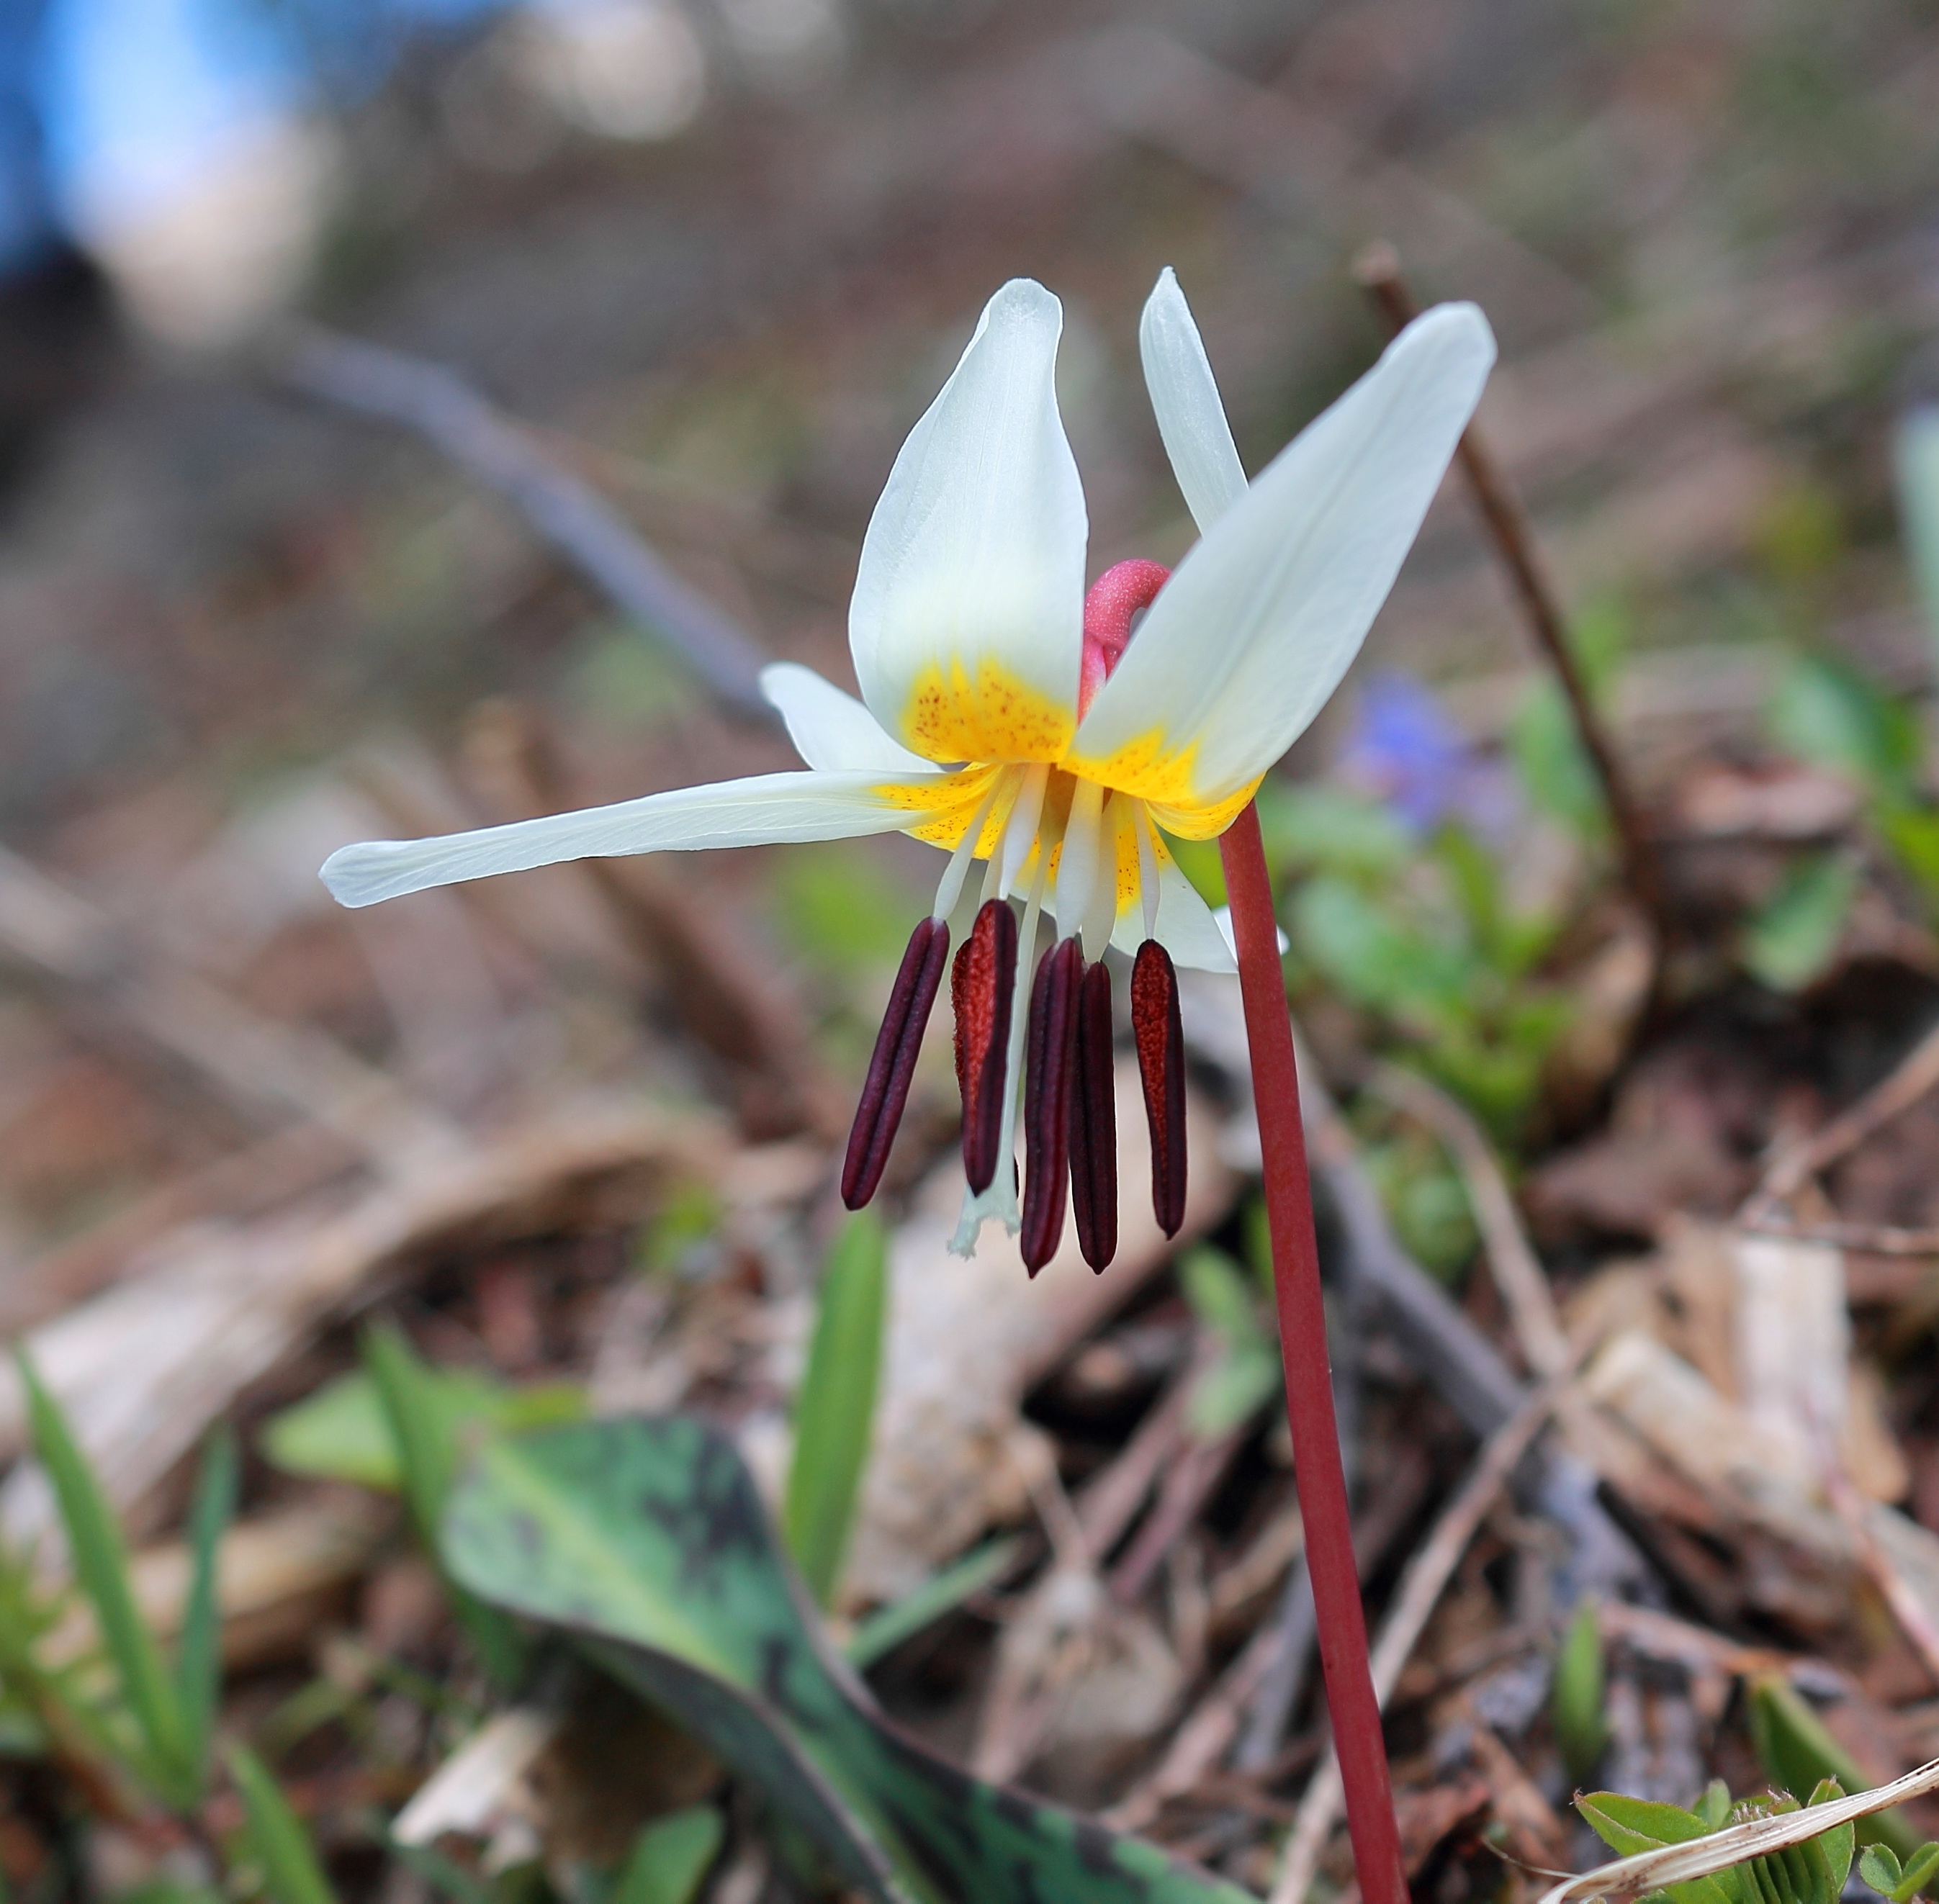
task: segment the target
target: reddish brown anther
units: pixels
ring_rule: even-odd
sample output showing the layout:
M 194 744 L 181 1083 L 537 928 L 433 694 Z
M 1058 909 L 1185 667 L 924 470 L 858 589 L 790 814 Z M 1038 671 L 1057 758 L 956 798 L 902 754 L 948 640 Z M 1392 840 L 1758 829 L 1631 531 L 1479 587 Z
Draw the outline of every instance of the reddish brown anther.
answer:
M 1118 1240 L 1118 1202 L 1111 983 L 1107 968 L 1100 961 L 1084 973 L 1078 1004 L 1074 1075 L 1070 1092 L 1069 1151 L 1072 1209 L 1082 1252 L 1094 1270 L 1101 1273 L 1114 1257 Z
M 949 936 L 945 923 L 927 917 L 918 923 L 906 948 L 872 1054 L 848 1147 L 841 1185 L 844 1203 L 851 1211 L 865 1206 L 876 1191 L 904 1110 L 916 1060 L 947 959 Z
M 1155 940 L 1146 940 L 1136 955 L 1131 981 L 1131 1015 L 1151 1142 L 1153 1208 L 1157 1222 L 1168 1237 L 1176 1234 L 1183 1222 L 1186 1193 L 1186 1106 L 1183 1041 L 1175 969 L 1169 954 Z
M 1070 1100 L 1076 1064 L 1079 995 L 1085 965 L 1077 940 L 1069 937 L 1056 944 L 1040 963 L 1033 985 L 1027 1026 L 1024 1096 L 1025 1171 L 1020 1242 L 1024 1262 L 1033 1277 L 1051 1258 L 1061 1239 L 1067 1209 L 1069 1186 Z
M 962 1140 L 965 1173 L 972 1192 L 981 1194 L 994 1179 L 1001 1140 L 1003 1100 L 1018 956 L 1016 917 L 1007 901 L 992 899 L 983 905 L 951 968 L 951 993 L 954 1016 L 956 1068 L 963 1109 Z

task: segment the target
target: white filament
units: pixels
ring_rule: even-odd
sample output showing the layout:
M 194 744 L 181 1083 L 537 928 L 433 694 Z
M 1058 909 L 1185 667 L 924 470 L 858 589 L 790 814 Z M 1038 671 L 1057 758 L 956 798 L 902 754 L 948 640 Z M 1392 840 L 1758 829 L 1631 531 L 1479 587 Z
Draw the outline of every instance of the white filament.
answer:
M 1139 855 L 1140 895 L 1144 913 L 1145 936 L 1147 940 L 1155 938 L 1159 893 L 1158 870 L 1156 848 L 1149 816 L 1142 800 L 1133 802 L 1133 815 Z
M 995 777 L 990 792 L 979 806 L 966 833 L 953 852 L 940 881 L 932 911 L 932 919 L 946 920 L 957 905 L 977 847 L 998 798 L 1012 776 L 1000 773 Z
M 1029 766 L 1006 826 L 997 896 L 1009 897 L 1036 841 L 1050 771 L 1048 764 L 1039 763 Z
M 1055 908 L 1060 935 L 1070 936 L 1078 932 L 1091 905 L 1100 859 L 1100 821 L 1103 789 L 1097 781 L 1081 778 L 1076 781 L 1064 829 L 1056 885 Z

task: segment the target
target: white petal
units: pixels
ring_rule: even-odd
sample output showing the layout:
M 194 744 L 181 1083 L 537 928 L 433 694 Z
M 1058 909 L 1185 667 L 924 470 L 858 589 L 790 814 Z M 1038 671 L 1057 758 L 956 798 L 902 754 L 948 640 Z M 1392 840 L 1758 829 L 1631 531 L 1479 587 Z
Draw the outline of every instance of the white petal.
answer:
M 1372 370 L 1288 446 L 1187 556 L 1155 601 L 1082 724 L 1075 753 L 1095 762 L 1157 734 L 1167 756 L 1192 748 L 1192 797 L 1207 804 L 1242 788 L 1268 768 L 1304 731 L 1351 663 L 1389 590 L 1479 396 L 1495 353 L 1492 333 L 1478 309 L 1464 304 L 1440 306 L 1409 324 Z
M 1053 374 L 1062 315 L 1058 300 L 1034 281 L 1013 280 L 991 299 L 957 369 L 902 448 L 866 533 L 850 613 L 851 646 L 863 699 L 884 728 L 930 759 L 1002 758 L 968 747 L 942 722 L 915 717 L 917 691 L 937 678 L 947 686 L 957 668 L 973 688 L 986 662 L 1051 704 L 1066 726 L 1078 690 L 1087 524 L 1081 484 L 1056 406 Z M 1055 759 L 1057 750 L 1012 757 Z
M 340 903 L 357 908 L 423 889 L 580 858 L 844 838 L 895 831 L 911 825 L 921 814 L 884 798 L 878 772 L 777 774 L 671 791 L 610 805 L 420 841 L 365 842 L 341 848 L 325 862 L 320 875 Z
M 1156 936 L 1178 965 L 1225 974 L 1237 970 L 1232 949 L 1210 908 L 1172 859 L 1167 858 L 1161 863 Z M 1120 950 L 1134 954 L 1146 936 L 1143 908 L 1136 905 L 1120 914 L 1110 942 Z
M 1199 332 L 1171 267 L 1164 269 L 1143 309 L 1139 339 L 1145 377 L 1158 427 L 1180 489 L 1202 534 L 1246 491 L 1246 479 Z
M 763 696 L 781 713 L 796 750 L 809 768 L 824 771 L 866 770 L 900 776 L 932 771 L 932 763 L 909 753 L 884 731 L 864 704 L 807 667 L 789 662 L 770 665 L 760 671 L 759 685 Z

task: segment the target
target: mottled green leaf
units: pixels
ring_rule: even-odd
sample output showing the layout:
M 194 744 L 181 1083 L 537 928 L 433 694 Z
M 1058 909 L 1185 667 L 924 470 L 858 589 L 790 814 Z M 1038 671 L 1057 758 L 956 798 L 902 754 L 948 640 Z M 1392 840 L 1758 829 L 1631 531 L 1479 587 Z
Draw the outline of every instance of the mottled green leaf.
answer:
M 784 1500 L 782 1525 L 789 1550 L 820 1604 L 833 1603 L 872 1437 L 887 1304 L 887 1236 L 874 1214 L 863 1210 L 849 1218 L 829 1254 L 819 1296 L 816 1322 L 794 1410 L 794 1446 Z
M 889 1904 L 1244 1904 L 1243 1891 L 1176 1863 L 1155 1848 L 968 1775 L 930 1753 L 890 1726 L 823 1635 L 811 1604 L 782 1558 L 748 1474 L 730 1444 L 699 1422 L 677 1419 L 599 1421 L 486 1445 L 446 1510 L 443 1550 L 449 1569 L 473 1594 L 574 1634 L 590 1657 L 687 1726 L 820 1848 L 836 1879 Z

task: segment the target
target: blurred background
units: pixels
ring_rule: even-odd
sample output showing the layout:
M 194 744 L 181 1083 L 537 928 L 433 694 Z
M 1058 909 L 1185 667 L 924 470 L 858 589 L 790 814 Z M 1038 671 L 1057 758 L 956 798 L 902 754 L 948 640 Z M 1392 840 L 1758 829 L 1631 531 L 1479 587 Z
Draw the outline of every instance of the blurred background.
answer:
M 1939 811 L 1930 771 L 1939 448 L 1939 12 L 1928 0 L 0 0 L 0 1330 L 64 1344 L 76 1427 L 138 1537 L 179 1517 L 188 1451 L 209 1422 L 298 1403 L 355 1359 L 352 1324 L 375 1303 L 431 1360 L 589 1385 L 595 1407 L 699 1403 L 759 1454 L 787 1414 L 809 1294 L 834 1220 L 832 1158 L 933 856 L 909 841 L 557 870 L 349 915 L 314 870 L 337 844 L 414 835 L 794 764 L 772 727 L 710 690 L 681 643 L 809 662 L 847 686 L 845 611 L 869 513 L 989 294 L 1037 276 L 1064 300 L 1058 370 L 1091 516 L 1091 571 L 1131 555 L 1175 561 L 1192 534 L 1153 427 L 1137 349 L 1138 312 L 1158 271 L 1175 267 L 1254 470 L 1374 359 L 1388 334 L 1353 261 L 1377 239 L 1422 302 L 1472 299 L 1502 357 L 1479 415 L 1566 611 L 1579 669 L 1626 769 L 1662 889 L 1641 890 L 1472 500 L 1451 479 L 1345 689 L 1265 793 L 1290 978 L 1321 1069 L 1343 1088 L 1398 1059 L 1452 1103 L 1502 1159 L 1557 1291 L 1613 1325 L 1641 1312 L 1603 1279 L 1638 1258 L 1675 1286 L 1651 1327 L 1718 1385 L 1758 1399 L 1712 1355 L 1729 1269 L 1698 1269 L 1679 1223 L 1723 1224 L 1771 1158 L 1889 1072 L 1939 1009 Z M 1192 1344 L 1259 1312 L 1243 1264 L 1250 1206 L 1243 1070 L 1216 1013 L 1192 1030 L 1208 1130 L 1196 1227 L 1225 1268 L 1176 1276 L 1155 1242 L 992 1390 L 1073 1490 L 1119 1456 Z M 1939 1115 L 1914 1106 L 1783 1221 L 1849 1250 L 1866 1487 L 1939 1531 L 1939 1387 L 1930 1357 Z M 458 1734 L 448 1715 L 307 1651 L 318 1604 L 374 1653 L 449 1669 L 454 1639 L 391 1530 L 358 1536 L 257 1654 L 239 1725 L 315 1674 L 348 1703 L 278 1737 L 297 1767 L 387 1767 L 386 1803 L 422 1778 Z M 1478 1266 L 1488 1221 L 1457 1142 L 1377 1091 L 1348 1092 L 1352 1144 L 1380 1212 L 1418 1269 L 1514 1359 L 1514 1319 Z M 1255 1395 L 1131 1574 L 1128 1604 L 1170 1542 L 1218 1574 L 1284 1504 L 1284 1451 Z M 1434 1449 L 1391 1519 L 1387 1582 L 1465 1455 L 1433 1356 L 1374 1354 L 1365 1445 Z M 1848 1604 L 1684 1555 L 1702 1591 L 1675 1602 L 1854 1672 L 1892 1650 Z M 939 1017 L 884 1196 L 896 1223 L 948 1198 L 955 1106 Z M 1310 1762 L 1271 1756 L 1307 1708 L 1284 1689 L 1247 1775 L 1278 1793 L 1219 1836 L 1155 1801 L 1138 1815 L 1264 1887 L 1265 1818 Z M 966 1752 L 994 1642 L 969 1617 L 886 1683 Z M 1628 1787 L 1684 1799 L 1750 1748 L 1630 1702 Z M 1021 1495 L 976 1496 L 850 1580 L 852 1611 L 1029 1515 Z M 1428 1653 L 1534 1632 L 1498 1530 Z M 616 600 L 574 535 L 601 520 L 664 564 L 653 601 Z M 1263 1589 L 1232 1599 L 1196 1653 L 1164 1629 L 1189 1688 L 1266 1617 Z M 245 1509 L 349 1471 L 253 1441 Z M 1183 1708 L 1112 1706 L 1116 1746 L 1152 1756 Z M 693 1141 L 579 1121 L 587 1096 L 665 1115 Z M 1056 1733 L 1025 1725 L 983 1760 L 1015 1772 L 1055 1758 Z M 1071 1775 L 1085 1803 L 1122 1798 L 1131 1760 Z M 310 1806 L 352 1871 L 348 1800 Z M 31 1495 L 0 1489 L 0 1523 L 35 1525 Z M 52 1869 L 0 1830 L 0 1869 Z M 952 1393 L 946 1361 L 888 1378 Z M 17 1396 L 0 1398 L 0 1446 L 22 1439 Z

